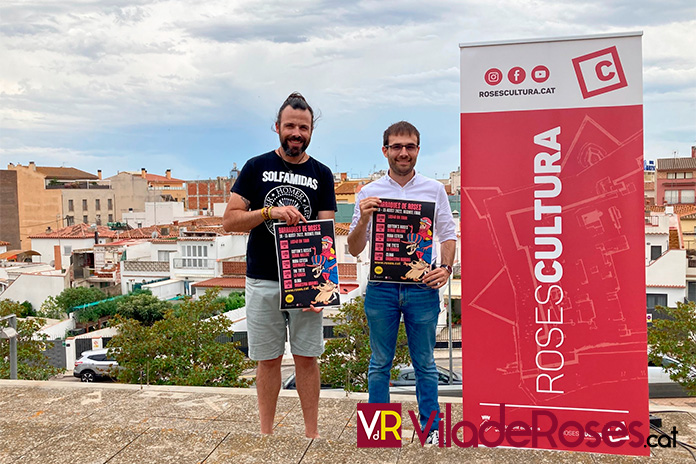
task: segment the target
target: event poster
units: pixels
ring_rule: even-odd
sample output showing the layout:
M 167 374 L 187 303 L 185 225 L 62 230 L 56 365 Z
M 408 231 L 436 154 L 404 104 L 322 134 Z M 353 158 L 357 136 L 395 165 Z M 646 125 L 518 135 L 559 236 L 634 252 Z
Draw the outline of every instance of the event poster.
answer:
M 281 297 L 280 310 L 309 308 L 311 304 L 317 307 L 336 306 L 340 305 L 338 266 L 335 249 L 334 220 L 316 220 L 292 226 L 281 223 L 274 223 L 276 246 L 280 278 Z
M 434 242 L 433 237 L 433 223 L 435 208 L 435 202 L 428 202 L 398 199 L 388 199 L 382 198 L 379 206 L 372 216 L 370 280 L 375 281 L 388 281 L 404 283 L 419 283 L 424 275 L 431 269 Z
M 649 455 L 646 439 L 649 435 L 644 245 L 642 67 L 640 32 L 575 38 L 461 45 L 461 166 L 462 320 L 463 408 L 464 420 L 478 425 L 490 420 L 500 424 L 483 428 L 493 436 L 504 435 L 501 446 L 568 450 L 633 455 Z

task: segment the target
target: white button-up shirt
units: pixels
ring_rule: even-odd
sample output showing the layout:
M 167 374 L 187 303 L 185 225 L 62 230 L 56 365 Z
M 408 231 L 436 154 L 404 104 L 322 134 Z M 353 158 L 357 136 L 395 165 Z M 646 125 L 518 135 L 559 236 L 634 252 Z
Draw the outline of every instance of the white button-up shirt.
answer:
M 403 187 L 391 178 L 388 174 L 362 188 L 357 194 L 354 212 L 350 228 L 350 233 L 354 230 L 360 218 L 360 211 L 359 204 L 361 200 L 367 197 L 390 198 L 417 201 L 427 201 L 435 203 L 434 225 L 434 234 L 440 243 L 449 240 L 456 240 L 456 226 L 454 221 L 444 185 L 437 181 L 416 173 L 413 178 Z M 371 235 L 371 218 L 367 228 L 367 239 L 369 242 Z M 437 257 L 434 249 L 432 262 L 435 263 Z

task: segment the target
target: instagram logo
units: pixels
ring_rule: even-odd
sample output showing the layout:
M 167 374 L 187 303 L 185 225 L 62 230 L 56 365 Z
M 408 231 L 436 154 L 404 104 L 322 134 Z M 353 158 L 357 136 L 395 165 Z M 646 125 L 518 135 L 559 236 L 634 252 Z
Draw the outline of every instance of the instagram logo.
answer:
M 617 49 L 614 46 L 572 59 L 572 61 L 577 79 L 584 99 L 592 97 L 628 86 L 626 79 L 619 57 Z
M 499 84 L 502 80 L 502 73 L 499 69 L 495 68 L 491 68 L 486 72 L 484 77 L 487 84 L 494 86 Z
M 511 83 L 515 84 L 519 84 L 523 82 L 526 77 L 526 73 L 524 69 L 520 67 L 512 67 L 508 73 L 508 79 Z

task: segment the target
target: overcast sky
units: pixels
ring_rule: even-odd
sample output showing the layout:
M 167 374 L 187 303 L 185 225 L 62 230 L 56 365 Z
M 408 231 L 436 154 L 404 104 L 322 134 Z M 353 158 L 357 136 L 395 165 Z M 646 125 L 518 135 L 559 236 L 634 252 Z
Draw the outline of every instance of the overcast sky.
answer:
M 174 177 L 190 180 L 223 176 L 250 157 L 278 147 L 278 137 L 272 130 L 276 109 L 291 91 L 301 91 L 321 116 L 308 152 L 333 169 L 357 177 L 387 167 L 380 150 L 382 132 L 391 123 L 405 118 L 421 129 L 422 147 L 417 168 L 428 176 L 445 177 L 459 165 L 459 43 L 566 36 L 643 30 L 645 157 L 689 156 L 696 135 L 696 0 L 607 0 L 587 1 L 501 0 L 370 1 L 108 0 L 1 0 L 0 5 L 0 169 L 10 162 L 73 167 L 110 176 L 118 171 L 145 169 L 158 175 L 171 168 Z

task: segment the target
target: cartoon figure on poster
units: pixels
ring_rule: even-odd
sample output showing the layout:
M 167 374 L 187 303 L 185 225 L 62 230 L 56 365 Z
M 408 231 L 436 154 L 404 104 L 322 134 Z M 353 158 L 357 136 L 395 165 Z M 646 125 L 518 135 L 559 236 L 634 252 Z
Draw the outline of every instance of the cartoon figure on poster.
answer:
M 333 240 L 327 236 L 322 238 L 322 250 L 321 254 L 314 254 L 310 260 L 310 265 L 313 274 L 316 279 L 322 278 L 324 280 L 317 285 L 311 287 L 319 291 L 311 303 L 315 304 L 319 303 L 323 304 L 327 304 L 338 298 L 339 287 L 338 280 L 338 272 L 337 263 L 334 250 L 331 247 Z
M 429 270 L 432 259 L 432 249 L 433 245 L 431 228 L 432 222 L 429 218 L 424 217 L 420 220 L 418 233 L 409 233 L 405 241 L 407 254 L 416 258 L 406 265 L 411 268 L 400 279 L 419 281 L 425 273 Z

